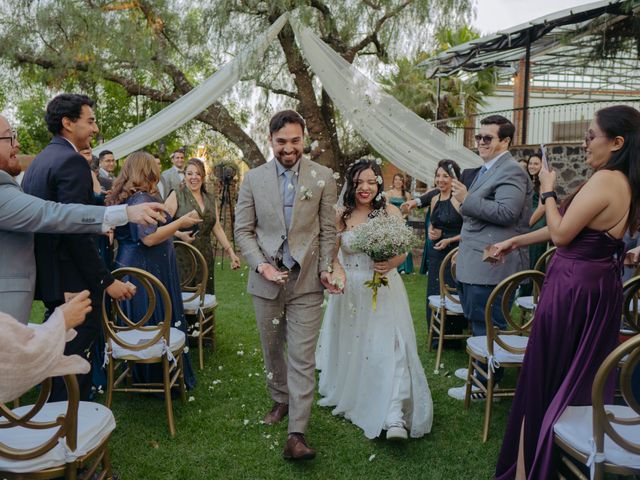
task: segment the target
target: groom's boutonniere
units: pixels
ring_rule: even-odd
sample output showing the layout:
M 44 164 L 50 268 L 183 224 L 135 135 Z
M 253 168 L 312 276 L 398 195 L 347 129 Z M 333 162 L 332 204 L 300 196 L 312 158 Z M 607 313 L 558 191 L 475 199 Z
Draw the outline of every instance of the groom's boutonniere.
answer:
M 303 200 L 307 200 L 311 199 L 313 195 L 311 189 L 308 188 L 301 184 L 300 189 L 301 195 L 300 199 Z

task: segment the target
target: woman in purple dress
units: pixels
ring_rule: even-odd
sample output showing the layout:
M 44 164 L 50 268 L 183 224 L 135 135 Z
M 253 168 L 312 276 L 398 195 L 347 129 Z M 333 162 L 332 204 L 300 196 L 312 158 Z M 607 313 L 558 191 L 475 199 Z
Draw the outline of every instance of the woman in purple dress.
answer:
M 557 478 L 553 455 L 553 426 L 567 406 L 590 405 L 591 390 L 596 371 L 608 354 L 616 347 L 621 315 L 622 299 L 621 270 L 624 244 L 621 240 L 626 229 L 637 230 L 640 198 L 640 111 L 626 106 L 615 106 L 598 110 L 585 137 L 586 162 L 595 172 L 579 189 L 566 200 L 561 212 L 558 208 L 554 192 L 556 173 L 543 168 L 540 173 L 540 198 L 545 206 L 547 226 L 539 230 L 507 240 L 496 245 L 496 256 L 549 239 L 559 248 L 549 265 L 539 301 L 496 471 L 496 479 L 542 479 Z M 609 402 L 613 399 L 613 382 L 608 387 Z
M 117 227 L 115 233 L 118 244 L 118 251 L 114 264 L 115 268 L 126 267 L 134 267 L 142 269 L 157 277 L 167 290 L 172 302 L 171 326 L 179 329 L 186 333 L 186 322 L 184 316 L 176 256 L 172 240 L 175 232 L 202 222 L 201 218 L 193 211 L 175 220 L 168 216 L 166 223 L 148 227 L 132 224 Z M 134 205 L 145 202 L 158 201 L 156 186 L 160 177 L 160 171 L 152 155 L 139 151 L 128 156 L 120 173 L 113 185 L 112 192 L 107 198 L 107 205 L 121 204 Z M 146 311 L 149 303 L 144 287 L 137 284 L 137 293 L 132 299 L 123 303 L 123 310 L 135 320 L 142 318 Z M 162 382 L 161 364 L 136 365 L 134 376 L 137 382 Z M 196 381 L 188 353 L 184 353 L 185 383 L 188 389 L 194 388 Z M 148 320 L 147 325 L 155 325 L 165 317 L 162 302 L 158 302 L 152 317 Z

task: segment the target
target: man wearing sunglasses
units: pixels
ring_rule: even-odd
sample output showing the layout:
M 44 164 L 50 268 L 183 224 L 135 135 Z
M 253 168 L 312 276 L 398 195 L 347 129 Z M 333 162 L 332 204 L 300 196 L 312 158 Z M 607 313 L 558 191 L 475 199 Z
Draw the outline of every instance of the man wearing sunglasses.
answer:
M 519 249 L 510 256 L 504 257 L 504 263 L 491 263 L 483 261 L 483 254 L 486 247 L 501 241 L 529 231 L 528 221 L 531 215 L 532 195 L 532 184 L 527 174 L 512 157 L 508 150 L 515 133 L 515 126 L 507 119 L 497 114 L 482 119 L 479 133 L 475 136 L 478 152 L 484 163 L 468 188 L 461 181 L 453 180 L 453 195 L 461 204 L 460 212 L 463 217 L 463 222 L 456 274 L 461 302 L 465 317 L 471 322 L 473 336 L 486 335 L 484 310 L 490 294 L 496 285 L 509 276 L 528 267 L 528 249 Z M 449 389 L 449 396 L 463 401 L 465 395 L 465 386 Z M 499 310 L 494 308 L 493 324 L 505 328 L 505 320 Z M 455 376 L 466 380 L 467 369 L 458 369 Z M 497 367 L 494 381 L 499 382 L 503 371 Z M 483 396 L 473 388 L 474 398 Z

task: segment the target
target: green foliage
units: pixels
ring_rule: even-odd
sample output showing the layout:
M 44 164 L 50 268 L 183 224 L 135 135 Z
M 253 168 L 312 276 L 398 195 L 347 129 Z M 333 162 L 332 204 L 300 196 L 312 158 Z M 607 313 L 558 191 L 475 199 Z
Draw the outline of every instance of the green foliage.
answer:
M 454 46 L 478 38 L 478 33 L 466 26 L 456 30 L 444 29 L 435 34 L 438 44 L 434 50 L 427 52 L 420 52 L 413 58 L 403 58 L 397 61 L 395 71 L 380 80 L 388 92 L 421 117 L 430 120 L 459 117 L 476 113 L 479 106 L 484 105 L 484 98 L 492 94 L 495 88 L 496 80 L 492 69 L 475 73 L 448 77 L 440 79 L 440 103 L 438 113 L 438 78 L 426 78 L 424 69 L 417 66 L 422 62 Z

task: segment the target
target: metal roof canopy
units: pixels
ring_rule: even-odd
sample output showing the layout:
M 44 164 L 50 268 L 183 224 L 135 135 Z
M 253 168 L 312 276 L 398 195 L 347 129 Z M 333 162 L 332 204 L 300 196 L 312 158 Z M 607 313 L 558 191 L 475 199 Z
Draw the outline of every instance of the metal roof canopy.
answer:
M 464 44 L 454 47 L 418 65 L 427 68 L 427 77 L 447 77 L 463 71 L 474 72 L 496 66 L 500 84 L 510 83 L 522 60 L 527 60 L 525 69 L 529 71 L 532 85 L 562 89 L 571 89 L 593 91 L 604 91 L 623 94 L 640 91 L 640 61 L 638 47 L 633 38 L 629 39 L 614 58 L 593 59 L 594 46 L 606 39 L 607 29 L 631 16 L 640 15 L 640 0 L 603 0 L 560 11 Z

